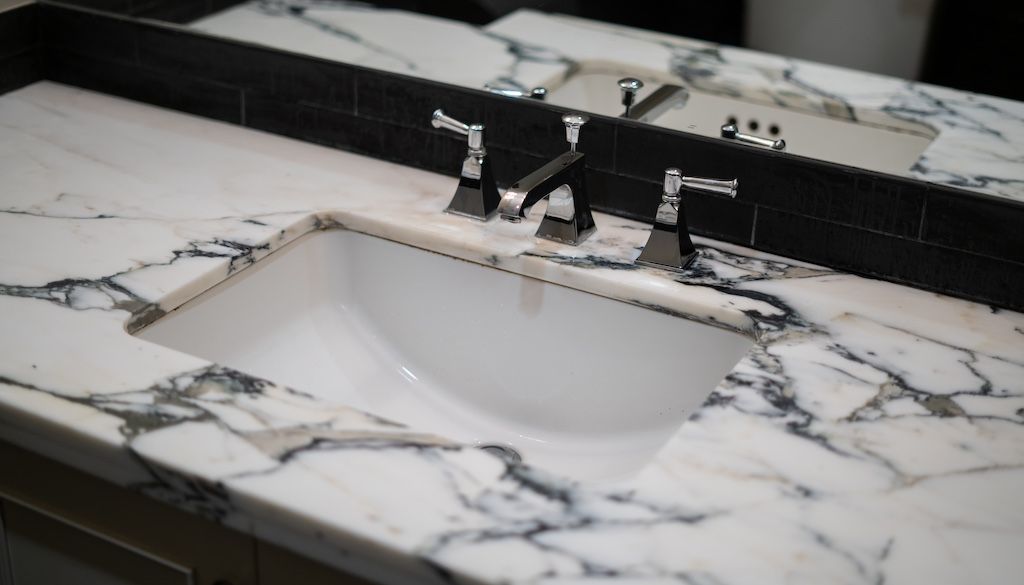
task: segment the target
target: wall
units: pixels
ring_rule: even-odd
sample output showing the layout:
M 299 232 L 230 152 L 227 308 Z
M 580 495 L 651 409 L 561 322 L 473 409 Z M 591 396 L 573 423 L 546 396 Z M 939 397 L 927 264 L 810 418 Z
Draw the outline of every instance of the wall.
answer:
M 908 79 L 917 79 L 921 69 L 933 0 L 747 0 L 745 46 L 756 50 Z

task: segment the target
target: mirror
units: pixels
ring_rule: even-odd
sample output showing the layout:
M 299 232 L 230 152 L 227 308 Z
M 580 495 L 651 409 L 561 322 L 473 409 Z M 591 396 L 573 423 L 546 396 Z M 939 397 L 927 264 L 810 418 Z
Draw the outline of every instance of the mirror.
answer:
M 295 52 L 502 94 L 512 99 L 544 99 L 556 105 L 608 116 L 621 116 L 658 126 L 851 166 L 958 187 L 1013 199 L 1024 199 L 1024 165 L 1011 165 L 997 154 L 998 125 L 1011 118 L 1024 142 L 1024 109 L 1021 104 L 905 81 L 923 76 L 938 49 L 942 0 L 852 3 L 841 0 L 739 0 L 671 3 L 633 2 L 613 7 L 573 0 L 462 0 L 442 3 L 411 0 L 369 3 L 325 0 L 269 0 L 172 2 L 164 0 L 134 11 L 135 16 L 168 20 L 204 33 Z M 782 53 L 877 72 L 868 73 L 773 54 Z M 102 8 L 107 0 L 80 0 L 76 3 Z

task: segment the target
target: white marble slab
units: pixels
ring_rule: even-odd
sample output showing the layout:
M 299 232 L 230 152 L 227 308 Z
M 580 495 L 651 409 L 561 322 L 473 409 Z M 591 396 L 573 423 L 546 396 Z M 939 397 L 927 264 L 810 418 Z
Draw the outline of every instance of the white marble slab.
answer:
M 487 83 L 522 89 L 538 86 L 557 87 L 566 74 L 587 67 L 622 69 L 638 75 L 657 75 L 700 91 L 890 128 L 928 129 L 938 135 L 904 176 L 1024 202 L 1024 103 L 747 50 L 560 15 L 521 9 L 482 28 L 402 11 L 373 9 L 356 2 L 320 2 L 304 0 L 254 0 L 191 24 L 204 32 L 326 58 L 480 89 Z
M 597 213 L 598 233 L 576 249 L 533 238 L 534 224 L 479 223 L 441 213 L 457 183 L 455 179 L 41 81 L 0 99 L 0 437 L 336 566 L 392 583 L 1009 583 L 1024 571 L 1024 329 L 1024 315 L 698 239 L 702 255 L 689 273 L 678 275 L 632 265 L 649 226 Z M 306 232 L 341 226 L 615 298 L 719 323 L 754 337 L 758 343 L 640 474 L 612 483 L 576 483 L 527 467 L 508 467 L 498 459 L 439 437 L 425 436 L 365 413 L 139 340 L 124 331 L 153 319 Z

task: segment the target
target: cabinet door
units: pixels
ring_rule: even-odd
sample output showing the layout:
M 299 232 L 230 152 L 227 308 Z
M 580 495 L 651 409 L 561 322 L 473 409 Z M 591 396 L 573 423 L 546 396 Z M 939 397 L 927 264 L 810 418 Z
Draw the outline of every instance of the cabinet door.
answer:
M 0 500 L 0 585 L 12 585 L 12 577 L 10 571 L 10 564 L 8 554 L 4 516 L 4 511 L 3 500 Z
M 12 585 L 61 585 L 68 582 L 74 585 L 143 583 L 147 585 L 177 584 L 214 585 L 222 584 L 253 585 L 257 583 L 254 538 L 174 508 L 4 442 L 0 440 L 0 500 L 6 502 L 9 546 L 16 554 L 12 564 L 16 573 Z M 96 578 L 65 580 L 59 569 L 74 566 L 89 572 Z
M 258 571 L 261 585 L 374 585 L 372 582 L 324 565 L 263 541 L 258 541 Z
M 7 500 L 4 504 L 9 562 L 14 585 L 193 585 L 192 570 L 173 564 L 91 531 Z

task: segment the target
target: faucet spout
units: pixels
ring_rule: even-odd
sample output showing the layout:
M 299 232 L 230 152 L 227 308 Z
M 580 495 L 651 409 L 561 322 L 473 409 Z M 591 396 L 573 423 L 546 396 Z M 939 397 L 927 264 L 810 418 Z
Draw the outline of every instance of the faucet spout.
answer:
M 564 185 L 574 192 L 581 191 L 581 175 L 583 154 L 567 152 L 551 161 L 510 186 L 499 202 L 498 210 L 502 219 L 517 223 L 528 216 L 530 209 L 536 204 Z
M 516 223 L 527 217 L 531 208 L 544 198 L 548 198 L 548 208 L 537 232 L 537 236 L 575 245 L 579 244 L 594 231 L 594 223 L 586 190 L 584 157 L 582 153 L 569 151 L 564 153 L 510 186 L 498 203 L 498 212 L 503 220 Z

